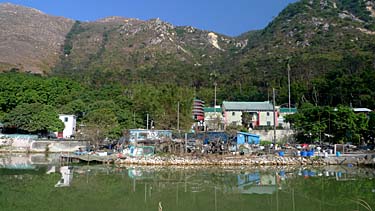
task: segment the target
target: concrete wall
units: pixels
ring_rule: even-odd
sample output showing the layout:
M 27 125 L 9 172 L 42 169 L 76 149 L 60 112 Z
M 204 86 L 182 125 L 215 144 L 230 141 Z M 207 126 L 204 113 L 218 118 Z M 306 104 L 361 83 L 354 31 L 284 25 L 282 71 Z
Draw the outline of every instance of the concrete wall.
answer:
M 87 145 L 87 141 L 33 141 L 30 146 L 30 151 L 33 152 L 46 152 L 44 151 L 53 152 L 72 152 L 76 151 L 80 148 L 81 148 L 85 149 Z
M 73 152 L 81 148 L 85 149 L 88 144 L 88 141 L 77 141 L 55 140 L 35 140 L 15 138 L 0 138 L 0 144 L 2 151 L 9 151 L 32 152 L 47 152 L 45 151 L 52 152 Z
M 290 143 L 293 139 L 293 137 L 294 133 L 293 130 L 276 130 L 276 138 L 277 142 L 280 142 L 285 143 L 289 141 Z M 274 131 L 272 130 L 264 131 L 266 130 L 253 130 L 248 132 L 255 134 L 260 136 L 261 141 L 272 141 L 274 136 Z

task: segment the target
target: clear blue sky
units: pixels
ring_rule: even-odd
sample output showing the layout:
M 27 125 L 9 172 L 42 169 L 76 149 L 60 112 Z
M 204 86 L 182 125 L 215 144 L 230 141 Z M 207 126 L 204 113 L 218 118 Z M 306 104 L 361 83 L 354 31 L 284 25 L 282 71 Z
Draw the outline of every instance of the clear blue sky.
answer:
M 7 1 L 0 0 L 0 2 L 8 2 L 35 8 L 50 15 L 61 16 L 77 20 L 86 21 L 91 21 L 110 16 L 119 16 L 131 18 L 137 18 L 143 20 L 147 20 L 153 18 L 159 18 L 172 24 L 178 26 L 185 26 L 187 25 L 202 29 L 208 30 L 227 35 L 234 36 L 239 35 L 250 30 L 259 29 L 263 28 L 284 8 L 290 3 L 298 1 L 296 0 L 5 0 Z

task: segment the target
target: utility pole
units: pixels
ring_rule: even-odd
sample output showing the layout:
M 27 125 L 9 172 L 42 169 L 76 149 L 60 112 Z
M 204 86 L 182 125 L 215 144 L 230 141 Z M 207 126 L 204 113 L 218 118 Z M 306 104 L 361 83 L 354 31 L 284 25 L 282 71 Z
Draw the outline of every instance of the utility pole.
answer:
M 147 115 L 146 126 L 147 124 L 146 128 L 148 131 L 149 127 L 149 114 L 147 112 Z
M 290 69 L 289 58 L 288 60 L 287 66 L 288 80 L 288 102 L 289 114 L 291 111 L 291 96 L 290 81 L 291 83 L 290 78 Z
M 214 85 L 214 112 L 216 116 L 216 108 L 217 94 L 217 90 L 216 92 L 217 88 L 217 83 L 215 80 Z
M 275 147 L 276 143 L 276 118 L 275 103 L 276 103 L 275 100 L 275 90 L 273 87 L 273 123 L 274 133 L 273 144 Z
M 134 128 L 136 128 L 135 119 L 135 112 L 133 112 L 133 122 Z
M 177 129 L 179 132 L 179 113 L 180 107 L 180 103 L 178 100 L 177 113 Z

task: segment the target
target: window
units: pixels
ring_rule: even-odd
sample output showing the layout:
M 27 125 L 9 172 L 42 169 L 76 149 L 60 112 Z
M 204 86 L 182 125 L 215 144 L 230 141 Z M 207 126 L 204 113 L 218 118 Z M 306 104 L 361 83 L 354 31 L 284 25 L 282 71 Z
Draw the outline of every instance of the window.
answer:
M 68 122 L 68 117 L 65 117 L 64 120 L 64 122 Z
M 270 114 L 271 113 L 267 112 L 267 116 L 270 116 Z
M 232 116 L 235 116 L 235 112 L 232 112 Z

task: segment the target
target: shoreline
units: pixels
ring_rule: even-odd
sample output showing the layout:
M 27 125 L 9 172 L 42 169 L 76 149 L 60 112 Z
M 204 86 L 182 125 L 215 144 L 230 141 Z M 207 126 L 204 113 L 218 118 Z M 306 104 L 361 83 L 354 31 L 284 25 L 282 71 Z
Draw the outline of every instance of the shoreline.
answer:
M 12 151 L 0 151 L 0 155 L 13 154 L 60 154 L 59 158 L 62 161 L 68 162 L 75 161 L 76 163 L 81 162 L 93 162 L 109 164 L 114 164 L 119 166 L 124 165 L 165 166 L 316 166 L 339 165 L 375 167 L 375 153 L 373 152 L 358 154 L 343 154 L 338 157 L 331 155 L 327 157 L 317 156 L 310 157 L 292 156 L 280 156 L 275 154 L 259 155 L 218 155 L 210 154 L 198 155 L 184 154 L 180 155 L 168 154 L 137 157 L 126 156 L 122 154 L 118 154 L 114 153 L 106 156 L 101 156 L 97 154 L 76 155 L 70 152 L 28 152 L 16 150 Z
M 176 156 L 172 155 L 167 157 L 158 156 L 142 157 L 126 157 L 113 161 L 117 165 L 140 165 L 171 166 L 177 165 L 184 166 L 310 166 L 340 165 L 359 166 L 371 166 L 375 167 L 375 155 L 370 154 L 368 155 L 352 156 L 348 155 L 337 157 L 296 157 L 283 157 L 274 155 L 252 156 L 200 156 L 202 157 L 194 156 Z

